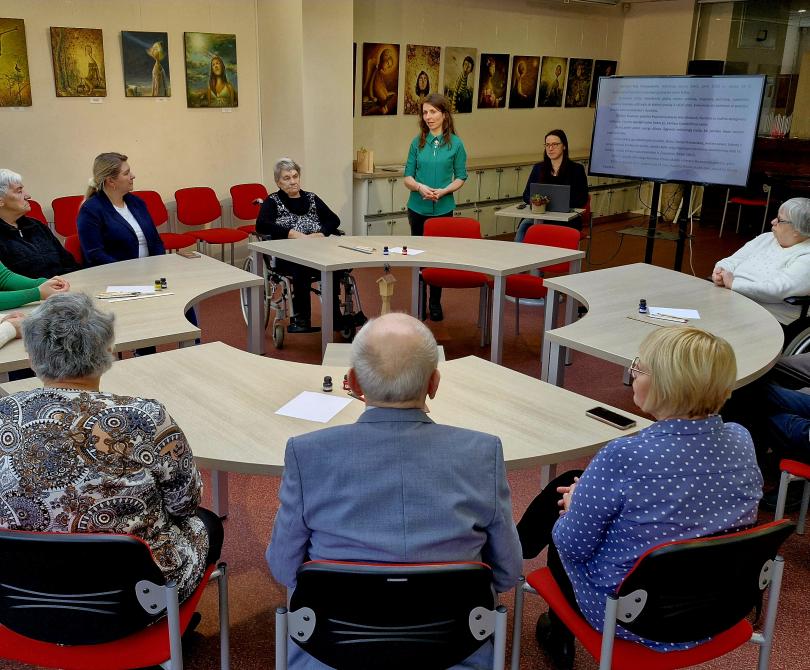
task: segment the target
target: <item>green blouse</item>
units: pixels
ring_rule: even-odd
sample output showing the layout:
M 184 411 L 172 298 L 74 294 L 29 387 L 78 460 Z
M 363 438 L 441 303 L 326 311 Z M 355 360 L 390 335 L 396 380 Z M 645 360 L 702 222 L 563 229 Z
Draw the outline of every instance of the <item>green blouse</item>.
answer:
M 30 302 L 36 301 L 40 300 L 39 286 L 47 280 L 45 278 L 33 279 L 14 273 L 0 262 L 0 310 L 5 310 L 14 309 Z
M 404 175 L 413 177 L 417 182 L 432 188 L 445 188 L 455 179 L 467 180 L 466 153 L 463 143 L 456 135 L 452 134 L 449 145 L 444 142 L 443 136 L 433 136 L 429 134 L 423 147 L 419 149 L 419 135 L 411 143 L 405 168 Z M 455 201 L 452 193 L 446 195 L 435 202 L 423 199 L 418 192 L 412 191 L 408 200 L 408 208 L 417 213 L 424 215 L 441 215 L 451 213 L 455 208 Z

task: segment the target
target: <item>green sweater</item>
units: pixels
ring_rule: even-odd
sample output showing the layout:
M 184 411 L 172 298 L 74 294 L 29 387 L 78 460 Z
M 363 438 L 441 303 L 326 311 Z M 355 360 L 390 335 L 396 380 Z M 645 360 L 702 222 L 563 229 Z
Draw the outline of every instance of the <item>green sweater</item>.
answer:
M 456 135 L 452 134 L 449 146 L 444 143 L 443 136 L 434 136 L 429 134 L 423 148 L 419 149 L 419 136 L 415 137 L 410 146 L 409 153 L 404 172 L 404 176 L 411 176 L 418 182 L 432 188 L 446 188 L 455 178 L 467 180 L 466 161 L 466 153 L 463 143 Z M 455 209 L 455 202 L 453 193 L 444 196 L 436 202 L 425 200 L 415 191 L 409 195 L 408 208 L 422 215 L 447 215 Z M 439 141 L 436 146 L 433 141 Z
M 16 308 L 33 301 L 40 300 L 39 286 L 47 280 L 45 278 L 33 279 L 16 274 L 0 263 L 0 310 L 7 310 Z

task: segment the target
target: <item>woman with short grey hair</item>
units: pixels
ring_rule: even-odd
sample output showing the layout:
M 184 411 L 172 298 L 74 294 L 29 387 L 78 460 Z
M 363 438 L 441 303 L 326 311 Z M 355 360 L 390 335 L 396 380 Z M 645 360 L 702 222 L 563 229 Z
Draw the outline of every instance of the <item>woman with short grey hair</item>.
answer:
M 77 532 L 133 534 L 146 542 L 167 580 L 177 580 L 181 599 L 190 597 L 208 566 L 219 558 L 223 536 L 222 525 L 216 515 L 199 507 L 202 483 L 185 436 L 159 401 L 100 391 L 101 376 L 112 366 L 114 337 L 114 315 L 98 310 L 86 294 L 57 294 L 35 309 L 23 323 L 23 339 L 33 368 L 45 387 L 0 398 L 0 436 L 4 457 L 0 461 L 0 480 L 4 481 L 4 494 L 0 498 L 0 527 L 37 532 Z

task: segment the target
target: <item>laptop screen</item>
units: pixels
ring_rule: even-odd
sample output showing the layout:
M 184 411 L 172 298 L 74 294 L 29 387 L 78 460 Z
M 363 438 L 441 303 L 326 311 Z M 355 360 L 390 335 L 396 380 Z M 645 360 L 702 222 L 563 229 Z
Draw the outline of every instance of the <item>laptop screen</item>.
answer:
M 552 212 L 570 212 L 570 185 L 550 184 L 532 183 L 530 186 L 530 196 L 537 194 L 544 195 L 549 197 L 550 201 L 547 207 L 547 211 Z

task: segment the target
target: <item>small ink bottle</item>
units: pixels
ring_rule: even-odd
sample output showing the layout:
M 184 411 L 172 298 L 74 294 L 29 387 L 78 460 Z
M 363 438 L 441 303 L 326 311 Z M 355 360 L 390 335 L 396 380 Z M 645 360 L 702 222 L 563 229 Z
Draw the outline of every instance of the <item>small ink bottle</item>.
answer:
M 648 314 L 648 309 L 646 299 L 641 298 L 639 302 L 638 312 L 641 314 Z
M 348 381 L 348 376 L 349 375 L 345 374 L 343 380 L 343 390 L 347 391 L 350 390 L 349 379 Z
M 165 277 L 161 277 L 160 280 L 161 288 L 162 290 L 166 290 L 168 288 L 167 281 Z
M 388 246 L 384 246 L 383 249 L 383 254 L 387 256 L 388 254 L 389 256 L 389 250 Z
M 155 279 L 154 284 L 154 291 L 158 291 L 162 290 L 162 285 L 160 279 Z
M 402 250 L 402 255 L 407 255 L 408 253 L 408 247 L 403 245 Z
M 326 375 L 328 376 L 324 376 L 322 388 L 324 392 L 332 392 L 333 388 L 332 380 L 331 376 Z

